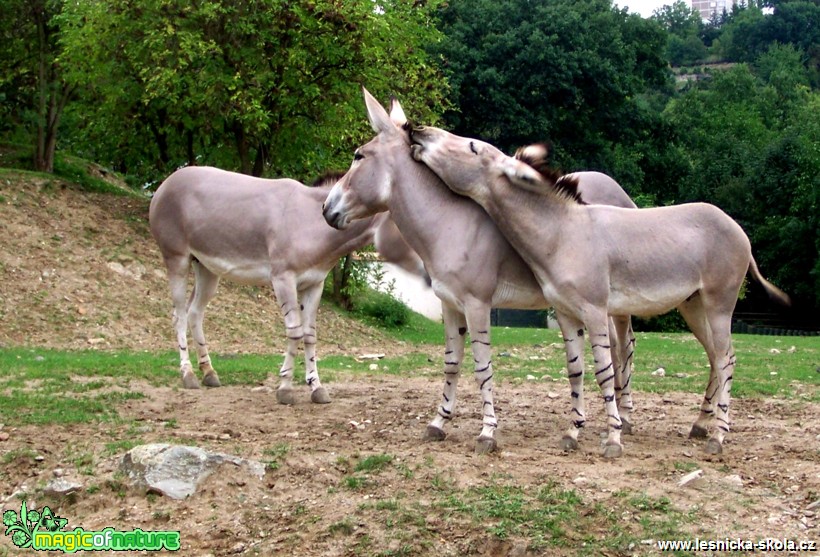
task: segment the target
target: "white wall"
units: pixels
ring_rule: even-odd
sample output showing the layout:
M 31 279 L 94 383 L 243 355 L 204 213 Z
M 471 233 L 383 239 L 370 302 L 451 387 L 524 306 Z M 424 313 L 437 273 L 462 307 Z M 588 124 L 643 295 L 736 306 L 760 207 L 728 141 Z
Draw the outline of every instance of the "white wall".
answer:
M 393 295 L 398 298 L 409 307 L 418 313 L 437 321 L 441 321 L 441 302 L 424 280 L 390 263 L 382 263 L 384 271 L 383 285 L 376 288 L 386 292 L 386 287 L 391 281 L 395 281 Z

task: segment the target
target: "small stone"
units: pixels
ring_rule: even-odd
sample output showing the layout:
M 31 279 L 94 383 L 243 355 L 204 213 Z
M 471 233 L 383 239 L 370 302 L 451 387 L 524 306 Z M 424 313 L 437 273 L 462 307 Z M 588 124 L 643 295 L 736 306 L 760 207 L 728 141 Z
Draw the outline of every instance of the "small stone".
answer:
M 376 353 L 372 354 L 364 354 L 358 357 L 358 359 L 362 360 L 366 360 L 383 359 L 386 355 L 382 353 L 374 354 Z
M 377 364 L 373 363 L 369 365 L 369 370 L 372 371 L 376 371 L 379 369 L 379 365 Z
M 684 487 L 692 484 L 698 480 L 703 476 L 703 469 L 698 469 L 684 476 L 678 483 L 679 487 Z
M 551 391 L 550 390 L 547 394 L 547 397 L 551 399 L 554 399 L 559 397 L 559 394 Z
M 62 477 L 65 475 L 65 471 L 61 468 L 55 468 L 52 473 L 53 473 L 54 476 L 58 478 Z
M 726 482 L 735 487 L 743 487 L 743 481 L 740 475 L 734 474 L 728 476 L 725 478 Z
M 808 511 L 812 511 L 817 508 L 820 507 L 820 499 L 818 499 L 807 506 L 806 509 Z
M 533 375 L 529 375 L 529 373 L 526 377 L 526 378 L 528 381 L 532 381 L 536 380 L 536 377 Z
M 43 490 L 44 495 L 52 497 L 59 496 L 65 496 L 75 492 L 82 488 L 82 484 L 69 481 L 63 478 L 57 478 L 49 483 Z
M 655 370 L 656 371 L 651 372 L 651 375 L 654 376 L 660 377 L 664 377 L 666 373 L 664 368 L 660 367 Z
M 512 355 L 508 352 L 504 351 L 498 354 L 499 357 L 509 357 Z M 818 371 L 820 371 L 820 368 L 818 368 Z
M 44 458 L 42 455 L 38 455 L 34 457 L 34 460 L 38 462 L 41 462 L 45 460 L 45 456 Z
M 10 437 L 9 433 L 0 431 L 0 441 L 5 441 L 9 439 Z
M 105 338 L 89 338 L 87 342 L 91 345 L 97 345 L 101 344 L 105 342 Z
M 263 385 L 264 386 L 259 386 L 251 388 L 251 392 L 258 393 L 269 393 L 274 391 L 271 387 Z
M 786 351 L 789 353 L 795 353 L 797 349 L 796 350 L 796 346 L 792 346 Z
M 693 457 L 692 456 L 692 453 L 689 451 L 683 451 L 683 455 L 689 458 Z
M 246 548 L 246 544 L 242 542 L 238 542 L 232 546 L 230 550 L 231 553 L 236 554 L 244 552 Z
M 572 480 L 573 484 L 578 485 L 584 485 L 590 483 L 590 481 L 587 477 L 579 476 Z
M 674 377 L 679 378 L 688 378 L 689 375 L 685 373 L 676 373 L 675 372 Z
M 781 352 L 779 349 L 773 348 L 769 350 L 770 355 L 771 354 L 780 354 Z

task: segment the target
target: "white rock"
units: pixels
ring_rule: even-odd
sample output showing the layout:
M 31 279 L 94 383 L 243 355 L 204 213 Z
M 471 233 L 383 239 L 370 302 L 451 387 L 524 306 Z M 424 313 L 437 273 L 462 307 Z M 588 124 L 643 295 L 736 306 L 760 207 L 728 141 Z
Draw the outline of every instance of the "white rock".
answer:
M 651 373 L 652 376 L 664 377 L 665 375 L 665 369 L 661 367 L 660 367 Z
M 732 475 L 728 475 L 725 479 L 727 483 L 733 486 L 738 487 L 743 487 L 743 481 L 740 475 L 734 474 Z
M 797 349 L 796 350 L 796 346 L 792 346 L 786 351 L 789 353 L 795 353 Z
M 376 371 L 379 369 L 379 365 L 375 363 L 373 363 L 369 365 L 369 370 L 372 371 Z
M 780 354 L 781 352 L 779 349 L 773 348 L 769 350 L 770 355 L 771 354 Z
M 684 476 L 678 483 L 679 486 L 682 487 L 689 485 L 698 480 L 703 476 L 703 469 L 698 469 Z
M 528 381 L 532 381 L 536 380 L 536 377 L 533 375 L 527 375 L 526 378 Z

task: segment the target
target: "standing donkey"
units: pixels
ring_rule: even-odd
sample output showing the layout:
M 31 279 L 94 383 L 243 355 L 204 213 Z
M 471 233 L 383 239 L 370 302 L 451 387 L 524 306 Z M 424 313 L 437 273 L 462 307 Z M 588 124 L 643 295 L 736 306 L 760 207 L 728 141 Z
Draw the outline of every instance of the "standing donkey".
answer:
M 277 400 L 285 405 L 294 403 L 292 384 L 294 364 L 299 342 L 304 341 L 306 380 L 311 389 L 311 400 L 316 403 L 330 403 L 330 397 L 320 382 L 315 359 L 316 317 L 325 278 L 339 258 L 374 241 L 386 259 L 418 275 L 425 275 L 422 262 L 404 241 L 388 214 L 368 219 L 343 232 L 330 228 L 321 217 L 321 207 L 336 176 L 311 188 L 291 179 L 262 179 L 209 167 L 185 167 L 171 174 L 158 189 L 151 202 L 149 212 L 150 229 L 161 251 L 167 270 L 174 311 L 174 320 L 180 355 L 180 369 L 184 388 L 195 389 L 200 387 L 189 357 L 187 331 L 190 323 L 205 386 L 218 387 L 220 383 L 209 356 L 202 325 L 206 306 L 215 294 L 220 277 L 239 283 L 262 286 L 271 285 L 284 317 L 288 346 L 280 373 L 281 382 L 277 392 Z M 187 275 L 191 266 L 194 270 L 195 283 L 190 298 L 186 303 Z
M 345 229 L 354 221 L 388 210 L 405 239 L 420 256 L 432 279 L 433 289 L 441 300 L 446 342 L 443 397 L 436 416 L 427 427 L 426 439 L 444 440 L 444 424 L 453 417 L 460 367 L 464 353 L 464 335 L 469 329 L 475 365 L 475 377 L 483 398 L 483 428 L 475 446 L 478 453 L 496 449 L 495 431 L 497 424 L 493 403 L 493 376 L 490 345 L 490 311 L 492 307 L 535 308 L 549 307 L 532 272 L 504 238 L 487 214 L 475 203 L 450 191 L 432 171 L 412 159 L 405 115 L 395 99 L 390 114 L 364 89 L 368 118 L 378 136 L 355 151 L 352 166 L 330 192 L 324 206 L 325 219 L 336 228 Z M 613 359 L 618 362 L 620 394 L 619 407 L 627 417 L 632 407 L 629 381 L 634 341 L 628 316 L 615 320 Z M 635 207 L 630 198 L 614 180 L 600 173 L 583 172 L 576 175 L 586 198 L 624 207 Z M 574 410 L 583 418 L 583 377 L 571 377 Z
M 735 358 L 731 342 L 731 319 L 741 285 L 747 272 L 775 299 L 788 305 L 789 297 L 762 277 L 751 254 L 750 242 L 741 227 L 717 207 L 702 203 L 634 210 L 583 204 L 576 178 L 560 177 L 545 166 L 546 148 L 539 144 L 520 151 L 519 158 L 508 157 L 493 146 L 477 140 L 460 137 L 435 127 L 420 127 L 412 130 L 413 158 L 426 164 L 455 192 L 479 202 L 535 273 L 545 298 L 553 304 L 565 339 L 570 375 L 582 372 L 582 328 L 587 327 L 596 368 L 595 376 L 604 396 L 609 432 L 603 455 L 610 458 L 622 455 L 620 437 L 622 422 L 616 405 L 607 315 L 655 315 L 677 308 L 709 356 L 711 374 L 698 418 L 691 429 L 690 438 L 706 438 L 713 417 L 717 428 L 705 446 L 706 453 L 719 454 L 729 426 L 729 405 Z M 577 437 L 575 424 L 566 434 Z

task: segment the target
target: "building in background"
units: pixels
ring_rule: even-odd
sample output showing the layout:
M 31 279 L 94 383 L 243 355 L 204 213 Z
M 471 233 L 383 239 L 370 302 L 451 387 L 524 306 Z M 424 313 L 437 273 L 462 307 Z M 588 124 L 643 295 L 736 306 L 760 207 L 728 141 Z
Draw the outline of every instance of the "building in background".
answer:
M 735 0 L 691 0 L 691 7 L 699 12 L 701 17 L 705 22 L 711 19 L 713 13 L 717 13 L 719 17 L 723 13 L 724 9 L 728 12 L 730 12 L 733 5 L 738 2 Z

